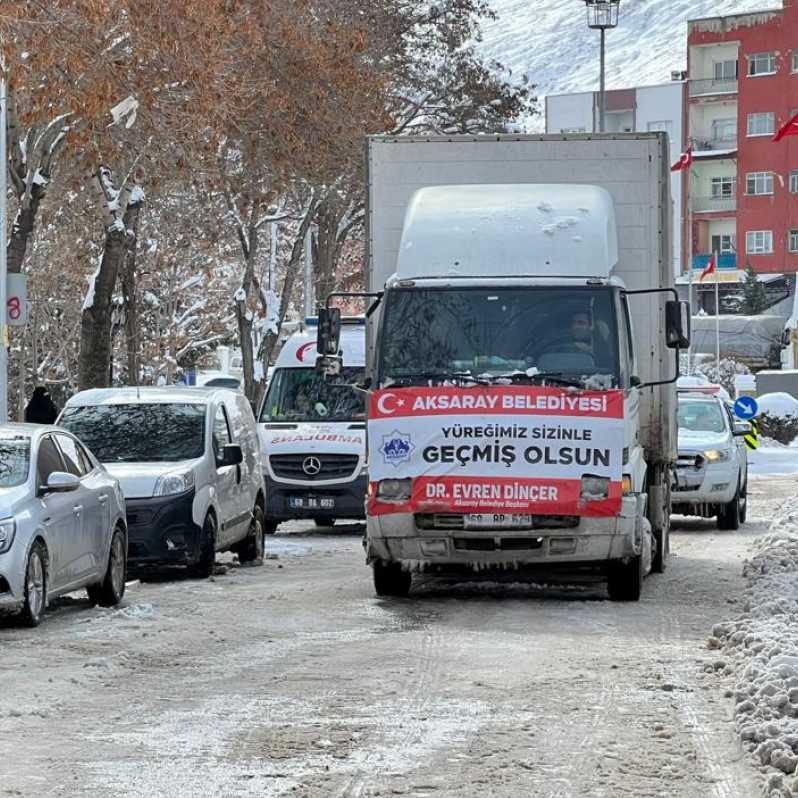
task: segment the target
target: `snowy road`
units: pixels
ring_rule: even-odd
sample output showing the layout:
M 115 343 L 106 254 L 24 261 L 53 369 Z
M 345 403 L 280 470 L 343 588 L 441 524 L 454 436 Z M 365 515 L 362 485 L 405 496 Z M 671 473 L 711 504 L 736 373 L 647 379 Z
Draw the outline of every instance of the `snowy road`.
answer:
M 712 625 L 738 613 L 742 592 L 741 561 L 753 536 L 762 533 L 776 506 L 798 487 L 795 478 L 770 478 L 752 482 L 751 522 L 738 533 L 718 532 L 709 522 L 685 521 L 677 526 L 668 573 L 648 579 L 640 604 L 612 604 L 597 590 L 588 593 L 480 586 L 447 588 L 430 581 L 405 601 L 374 598 L 356 529 L 323 534 L 297 527 L 270 540 L 273 558 L 261 568 L 235 568 L 209 582 L 167 581 L 133 587 L 122 610 L 89 610 L 83 601 L 60 603 L 37 631 L 0 627 L 0 796 L 337 796 L 341 798 L 382 795 L 578 798 L 751 798 L 760 794 L 753 771 L 734 736 L 726 677 L 715 653 L 704 646 Z

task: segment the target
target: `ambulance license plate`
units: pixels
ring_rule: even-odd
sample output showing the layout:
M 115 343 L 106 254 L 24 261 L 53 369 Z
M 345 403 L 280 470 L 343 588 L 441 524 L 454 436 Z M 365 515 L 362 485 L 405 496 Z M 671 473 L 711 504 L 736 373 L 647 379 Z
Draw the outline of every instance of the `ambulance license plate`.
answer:
M 335 506 L 335 502 L 333 498 L 327 497 L 305 496 L 289 496 L 288 501 L 290 509 L 325 510 L 332 510 Z

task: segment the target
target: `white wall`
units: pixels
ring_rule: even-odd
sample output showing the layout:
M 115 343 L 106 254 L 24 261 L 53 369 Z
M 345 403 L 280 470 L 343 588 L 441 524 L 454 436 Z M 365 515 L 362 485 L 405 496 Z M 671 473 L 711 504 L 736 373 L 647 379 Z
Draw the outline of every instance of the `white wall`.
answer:
M 689 78 L 695 80 L 710 79 L 714 77 L 714 62 L 733 60 L 737 59 L 739 46 L 737 42 L 706 45 L 698 45 L 690 47 L 690 71 Z
M 683 142 L 682 105 L 683 85 L 680 81 L 660 85 L 637 88 L 636 132 L 646 132 L 655 128 L 658 122 L 669 122 L 670 162 L 674 163 L 682 153 Z M 683 230 L 682 207 L 682 179 L 681 172 L 673 172 L 671 178 L 671 191 L 674 207 L 673 220 L 674 270 L 677 275 L 681 273 L 682 236 Z
M 586 132 L 593 132 L 593 112 L 592 108 L 593 98 L 593 92 L 584 92 L 573 94 L 551 95 L 547 96 L 546 132 L 557 134 L 565 130 L 582 129 Z

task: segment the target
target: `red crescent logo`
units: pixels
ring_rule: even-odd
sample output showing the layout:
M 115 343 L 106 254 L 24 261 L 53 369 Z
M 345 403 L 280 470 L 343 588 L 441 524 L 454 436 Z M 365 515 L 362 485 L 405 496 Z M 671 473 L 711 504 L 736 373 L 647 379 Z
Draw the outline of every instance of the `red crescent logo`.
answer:
M 316 342 L 308 342 L 299 347 L 296 352 L 296 359 L 300 362 L 304 362 L 305 354 L 311 349 L 315 350 Z

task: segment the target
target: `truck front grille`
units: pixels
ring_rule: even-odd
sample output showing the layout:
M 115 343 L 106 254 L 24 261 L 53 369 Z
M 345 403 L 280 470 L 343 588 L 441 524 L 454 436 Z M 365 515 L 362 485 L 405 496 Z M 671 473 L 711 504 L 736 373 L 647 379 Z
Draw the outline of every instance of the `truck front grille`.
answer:
M 460 530 L 466 528 L 465 515 L 453 513 L 436 513 L 426 514 L 420 513 L 415 515 L 415 523 L 419 529 L 440 530 Z M 579 524 L 579 516 L 552 515 L 532 515 L 529 523 L 511 528 L 516 530 L 525 529 L 576 528 Z M 497 531 L 497 527 L 484 527 L 493 531 Z
M 309 482 L 348 478 L 352 476 L 358 464 L 359 459 L 358 455 L 319 453 L 271 455 L 269 461 L 274 474 L 278 478 Z
M 542 549 L 543 543 L 543 538 L 494 538 L 481 537 L 477 538 L 453 538 L 454 549 L 461 551 L 530 551 Z

